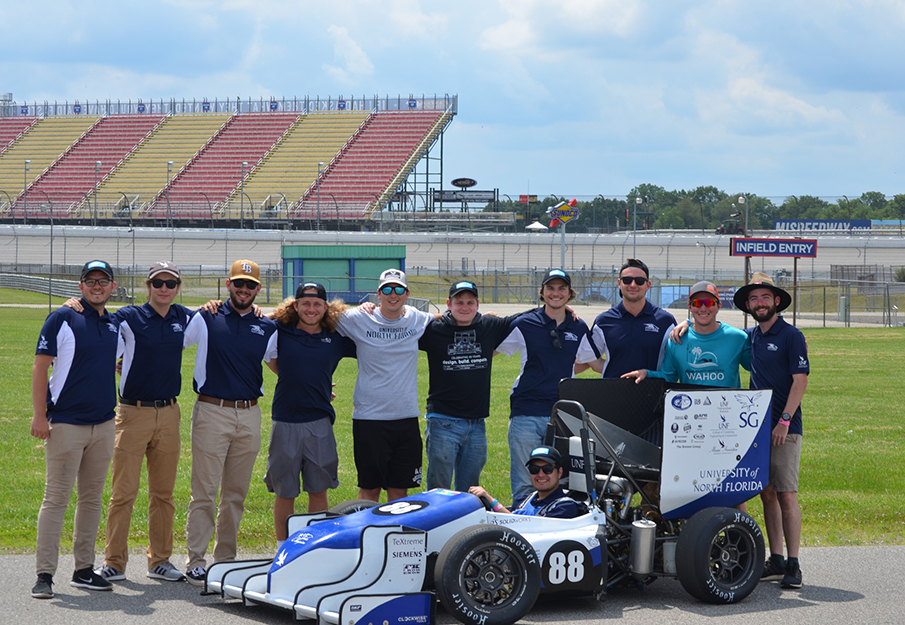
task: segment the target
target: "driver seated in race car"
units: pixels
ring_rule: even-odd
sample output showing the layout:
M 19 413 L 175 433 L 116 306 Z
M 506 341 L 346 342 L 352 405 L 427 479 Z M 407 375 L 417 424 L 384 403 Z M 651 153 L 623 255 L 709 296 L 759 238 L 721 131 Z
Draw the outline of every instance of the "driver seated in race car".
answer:
M 530 475 L 531 482 L 536 491 L 530 496 L 515 510 L 510 510 L 504 507 L 483 488 L 479 486 L 471 486 L 468 492 L 478 497 L 495 512 L 510 513 L 524 515 L 558 518 L 575 518 L 588 512 L 587 507 L 582 503 L 567 496 L 560 484 L 563 471 L 561 454 L 554 448 L 545 446 L 534 449 L 526 465 Z

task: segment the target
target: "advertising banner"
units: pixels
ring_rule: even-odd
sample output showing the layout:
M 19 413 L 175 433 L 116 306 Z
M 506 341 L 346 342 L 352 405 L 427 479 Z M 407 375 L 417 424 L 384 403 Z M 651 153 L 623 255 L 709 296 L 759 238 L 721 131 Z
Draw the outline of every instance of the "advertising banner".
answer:
M 710 506 L 730 507 L 746 501 L 760 492 L 768 482 L 770 450 L 770 411 L 772 390 L 714 389 L 710 390 L 668 390 L 665 397 L 660 496 L 661 511 L 665 519 L 689 517 L 695 512 Z
M 815 258 L 817 254 L 817 241 L 806 239 L 776 239 L 754 238 L 731 238 L 730 243 L 730 256 L 786 257 L 800 257 Z

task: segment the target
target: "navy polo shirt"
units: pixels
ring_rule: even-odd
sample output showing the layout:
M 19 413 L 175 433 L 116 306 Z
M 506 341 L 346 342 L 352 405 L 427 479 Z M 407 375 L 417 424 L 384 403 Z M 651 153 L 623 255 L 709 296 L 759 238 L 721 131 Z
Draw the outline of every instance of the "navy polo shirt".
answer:
M 514 383 L 510 397 L 511 416 L 546 416 L 551 414 L 552 408 L 558 398 L 558 386 L 561 379 L 573 377 L 576 355 L 580 342 L 588 335 L 588 329 L 583 320 L 576 320 L 569 314 L 560 326 L 544 312 L 543 307 L 517 317 L 510 325 L 510 333 L 495 350 L 508 356 L 519 350 L 521 357 L 521 371 Z
M 626 311 L 623 302 L 602 313 L 596 318 L 587 342 L 583 343 L 578 355 L 578 362 L 585 363 L 596 360 L 595 352 L 604 357 L 602 378 L 618 378 L 625 373 L 639 369 L 657 370 L 661 369 L 670 330 L 676 325 L 676 320 L 671 313 L 646 301 L 644 307 L 639 315 L 635 316 Z
M 165 317 L 160 316 L 148 302 L 140 306 L 127 306 L 113 313 L 112 317 L 118 320 L 124 346 L 122 372 L 119 387 L 120 396 L 132 401 L 149 401 L 175 398 L 180 394 L 182 355 L 186 328 L 194 312 L 178 304 L 171 305 Z
M 765 333 L 761 332 L 759 325 L 748 329 L 752 342 L 750 387 L 754 389 L 767 388 L 773 389 L 772 404 L 772 427 L 776 426 L 788 400 L 793 380 L 792 375 L 802 373 L 809 374 L 809 365 L 806 342 L 802 332 L 782 319 L 779 315 L 771 328 Z M 790 434 L 803 434 L 801 406 L 794 413 L 789 429 Z
M 197 393 L 228 400 L 250 400 L 263 396 L 263 384 L 262 361 L 268 362 L 277 355 L 276 322 L 267 318 L 258 318 L 251 311 L 242 316 L 233 309 L 228 299 L 215 315 L 202 310 L 197 312 L 190 321 L 185 336 L 185 347 L 197 344 L 193 386 Z
M 79 425 L 94 425 L 106 422 L 114 417 L 116 402 L 115 368 L 118 343 L 118 322 L 110 315 L 101 315 L 82 298 L 80 302 L 84 311 L 78 312 L 66 307 L 59 308 L 48 316 L 41 331 L 35 355 L 46 355 L 54 357 L 52 373 L 48 382 L 47 417 L 51 422 Z
M 278 324 L 278 367 L 279 373 L 272 406 L 272 420 L 293 423 L 309 422 L 325 418 L 335 421 L 335 413 L 331 403 L 332 385 L 332 376 L 342 357 L 356 357 L 355 342 L 335 332 L 322 331 L 311 335 L 295 325 Z

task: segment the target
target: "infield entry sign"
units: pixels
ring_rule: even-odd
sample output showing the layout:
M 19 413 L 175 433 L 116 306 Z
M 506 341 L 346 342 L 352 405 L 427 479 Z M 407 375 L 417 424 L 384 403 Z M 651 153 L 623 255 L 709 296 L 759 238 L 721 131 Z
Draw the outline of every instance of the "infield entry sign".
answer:
M 817 254 L 817 240 L 799 239 L 776 239 L 754 238 L 731 238 L 730 256 L 786 257 L 796 257 L 815 258 Z

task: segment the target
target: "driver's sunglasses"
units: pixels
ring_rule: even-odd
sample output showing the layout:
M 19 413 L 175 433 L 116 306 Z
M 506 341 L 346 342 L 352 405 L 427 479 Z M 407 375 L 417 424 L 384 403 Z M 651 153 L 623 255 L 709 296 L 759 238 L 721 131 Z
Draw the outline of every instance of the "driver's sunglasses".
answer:
M 407 288 L 402 286 L 385 286 L 380 288 L 380 292 L 385 295 L 389 295 L 394 292 L 398 295 L 402 295 L 406 293 Z
M 634 282 L 637 286 L 642 286 L 649 280 L 645 277 L 622 276 L 624 277 L 620 277 L 622 284 L 628 286 Z
M 556 349 L 562 349 L 562 343 L 559 337 L 559 335 L 556 329 L 550 329 L 550 336 L 552 340 L 552 346 Z
M 83 279 L 82 282 L 86 287 L 93 287 L 97 285 L 102 287 L 106 287 L 111 284 L 112 280 L 105 278 L 100 279 Z
M 691 306 L 695 308 L 706 307 L 712 307 L 718 305 L 718 300 L 711 298 L 696 298 L 691 300 Z
M 230 281 L 231 285 L 238 289 L 247 288 L 253 290 L 260 284 L 252 280 L 240 279 L 235 279 Z
M 528 470 L 531 475 L 537 475 L 542 471 L 545 475 L 550 475 L 555 471 L 555 466 L 551 464 L 535 465 L 533 464 L 528 466 Z
M 172 280 L 152 279 L 151 284 L 153 288 L 158 289 L 165 285 L 167 288 L 173 290 L 181 283 L 177 280 Z

